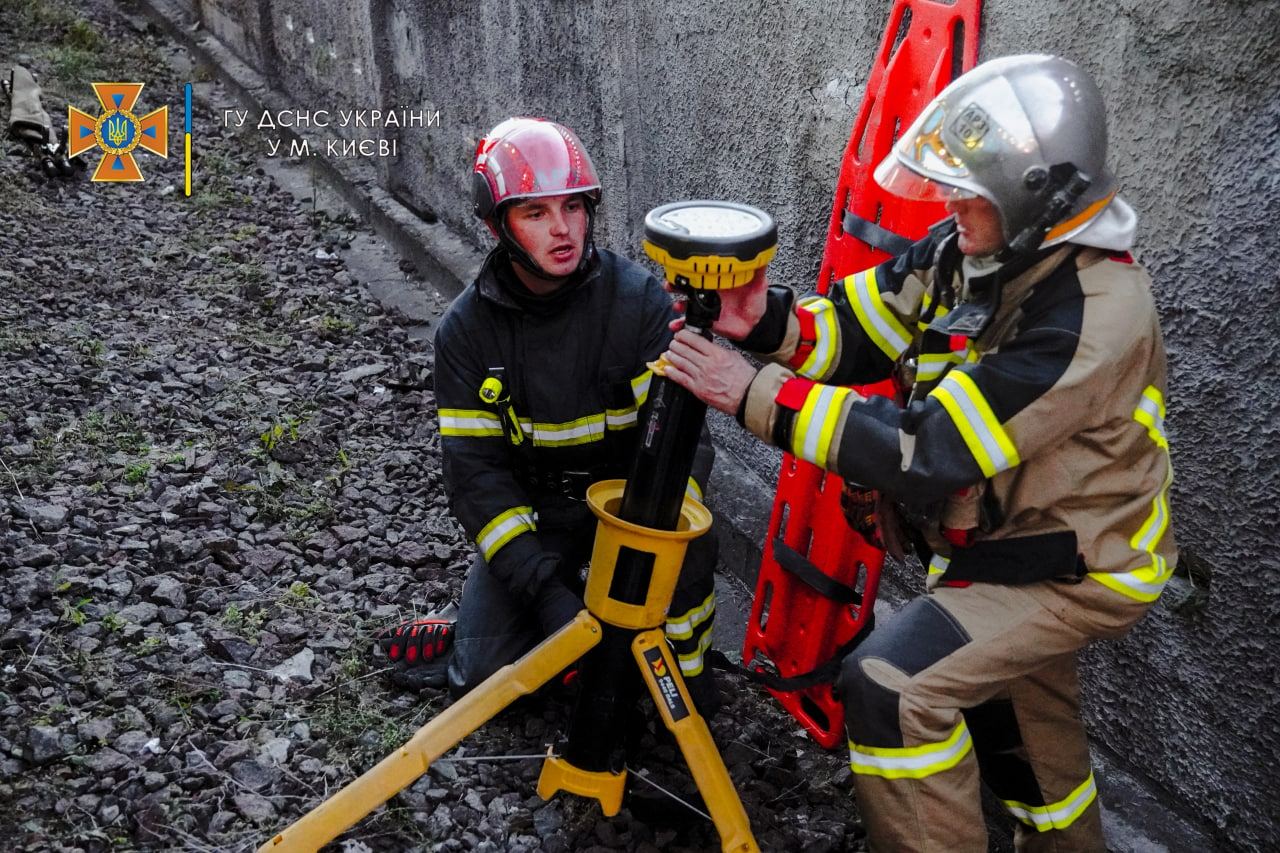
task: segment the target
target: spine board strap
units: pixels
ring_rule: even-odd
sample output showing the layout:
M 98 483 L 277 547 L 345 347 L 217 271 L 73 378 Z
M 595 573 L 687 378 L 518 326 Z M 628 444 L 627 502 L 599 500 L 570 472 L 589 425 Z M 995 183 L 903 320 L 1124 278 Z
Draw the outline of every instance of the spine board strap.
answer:
M 907 251 L 912 246 L 912 241 L 884 228 L 876 223 L 861 217 L 849 210 L 844 210 L 842 225 L 844 232 L 871 246 L 895 257 Z
M 750 681 L 777 692 L 795 692 L 833 681 L 844 658 L 854 650 L 874 628 L 874 616 L 869 613 L 866 621 L 848 641 L 837 648 L 829 659 L 808 671 L 786 677 L 760 668 L 765 665 L 753 659 L 744 666 L 733 663 L 718 649 L 709 650 L 705 657 L 708 664 L 717 669 L 741 675 Z M 774 558 L 780 566 L 804 582 L 821 595 L 843 604 L 860 605 L 863 599 L 861 593 L 825 574 L 801 554 L 785 544 L 779 537 L 773 540 Z

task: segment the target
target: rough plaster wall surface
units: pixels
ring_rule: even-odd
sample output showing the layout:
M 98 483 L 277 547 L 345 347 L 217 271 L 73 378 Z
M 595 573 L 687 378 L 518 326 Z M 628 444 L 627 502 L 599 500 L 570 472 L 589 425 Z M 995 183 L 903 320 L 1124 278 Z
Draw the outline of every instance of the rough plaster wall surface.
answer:
M 266 71 L 269 64 L 269 52 L 264 49 L 264 39 L 270 39 L 270 33 L 263 30 L 259 10 L 259 0 L 196 0 L 196 11 L 203 26 L 231 49 L 243 61 L 260 71 Z
M 293 97 L 296 110 L 330 110 L 331 131 L 336 135 L 374 139 L 382 136 L 382 128 L 340 127 L 336 110 L 385 110 L 400 106 L 397 102 L 382 99 L 379 81 L 380 64 L 374 49 L 370 4 L 345 2 L 341 0 L 297 0 L 294 3 L 265 3 L 278 60 L 273 79 Z
M 1180 545 L 1196 586 L 1180 578 L 1130 637 L 1085 653 L 1085 691 L 1091 732 L 1217 828 L 1228 849 L 1276 849 L 1280 844 L 1280 789 L 1270 777 L 1280 750 L 1280 690 L 1273 658 L 1280 641 L 1280 608 L 1268 582 L 1280 568 L 1274 546 L 1280 522 L 1280 431 L 1273 377 L 1280 341 L 1280 251 L 1273 224 L 1280 220 L 1280 86 L 1280 2 L 1173 0 L 986 0 L 982 57 L 1037 50 L 1062 53 L 1094 72 L 1108 100 L 1112 163 L 1141 220 L 1137 255 L 1153 274 L 1170 360 L 1169 428 L 1176 476 L 1171 499 Z M 199 0 L 206 21 L 252 63 L 278 50 L 278 80 L 299 97 L 328 92 L 441 110 L 442 126 L 403 133 L 402 158 L 386 176 L 391 188 L 483 246 L 491 239 L 469 213 L 468 163 L 480 134 L 509 114 L 554 116 L 577 130 L 594 157 L 607 191 L 598 231 L 603 243 L 638 257 L 641 218 L 656 203 L 692 196 L 729 198 L 759 205 L 776 216 L 782 245 L 770 275 L 804 290 L 812 286 L 839 162 L 890 5 L 886 0 L 831 2 L 581 3 L 443 0 L 429 4 L 404 0 L 266 2 L 273 31 L 259 34 L 251 0 Z M 771 484 L 778 460 L 724 418 L 712 419 L 719 440 Z M 360 63 L 371 72 L 360 83 L 334 70 L 342 63 Z
M 484 247 L 493 243 L 485 228 L 470 213 L 470 161 L 481 135 L 509 115 L 541 115 L 556 118 L 575 129 L 592 152 L 605 184 L 607 200 L 601 215 L 601 231 L 605 236 L 623 199 L 622 157 L 609 154 L 621 146 L 607 143 L 602 114 L 606 91 L 613 87 L 608 103 L 617 103 L 616 84 L 621 76 L 608 65 L 612 49 L 592 26 L 592 14 L 553 13 L 538 4 L 441 2 L 426 8 L 420 3 L 390 2 L 387 7 L 382 38 L 395 71 L 386 84 L 389 99 L 441 110 L 441 126 L 405 133 L 405 153 L 392 178 L 392 189 Z
M 1187 582 L 1176 583 L 1126 641 L 1098 646 L 1087 655 L 1085 686 L 1092 734 L 1135 760 L 1150 777 L 1186 800 L 1237 846 L 1273 850 L 1280 842 L 1280 792 L 1273 775 L 1280 748 L 1280 692 L 1274 660 L 1280 634 L 1280 608 L 1273 586 L 1280 562 L 1275 550 L 1280 520 L 1280 429 L 1274 424 L 1278 393 L 1265 378 L 1280 346 L 1280 250 L 1272 230 L 1280 212 L 1280 90 L 1273 73 L 1280 56 L 1280 4 L 1273 2 L 1128 2 L 987 3 L 983 55 L 1046 48 L 1075 58 L 1095 74 L 1108 100 L 1111 157 L 1123 191 L 1140 213 L 1137 255 L 1152 273 L 1170 360 L 1169 429 L 1175 474 L 1171 505 L 1184 565 L 1193 569 L 1201 592 L 1189 600 Z

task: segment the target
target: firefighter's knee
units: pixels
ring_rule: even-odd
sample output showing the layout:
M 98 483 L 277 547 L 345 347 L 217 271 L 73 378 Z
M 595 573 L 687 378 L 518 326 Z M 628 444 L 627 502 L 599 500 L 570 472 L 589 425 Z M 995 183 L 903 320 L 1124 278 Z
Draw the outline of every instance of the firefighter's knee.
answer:
M 859 648 L 846 657 L 842 663 L 838 684 L 844 705 L 846 727 L 851 740 L 867 745 L 888 746 L 901 745 L 899 723 L 899 693 L 873 674 L 878 670 L 894 671 L 892 664 L 875 654 L 873 650 Z

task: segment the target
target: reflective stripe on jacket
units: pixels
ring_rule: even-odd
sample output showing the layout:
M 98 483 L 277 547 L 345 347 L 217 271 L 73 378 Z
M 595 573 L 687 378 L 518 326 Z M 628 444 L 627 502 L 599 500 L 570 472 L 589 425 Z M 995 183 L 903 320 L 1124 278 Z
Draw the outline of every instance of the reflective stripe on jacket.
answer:
M 773 288 L 766 317 L 743 345 L 778 347 L 749 390 L 745 422 L 761 438 L 772 439 L 782 398 L 793 411 L 789 451 L 912 506 L 934 505 L 933 520 L 957 490 L 986 483 L 985 529 L 978 530 L 972 548 L 951 549 L 934 528 L 920 531 L 948 561 L 945 572 L 956 579 L 1017 583 L 1082 573 L 1137 601 L 1153 601 L 1172 572 L 1176 557 L 1167 499 L 1171 470 L 1164 426 L 1166 369 L 1164 349 L 1148 276 L 1132 259 L 1070 245 L 1047 251 L 1030 267 L 1003 285 L 994 315 L 977 336 L 948 335 L 949 314 L 981 295 L 957 273 L 943 281 L 936 270 L 942 236 L 930 235 L 899 257 L 834 284 L 828 295 L 797 300 Z M 905 409 L 882 397 L 868 398 L 818 383 L 861 384 L 887 378 L 902 358 L 917 359 L 915 383 Z M 786 386 L 796 374 L 816 384 Z
M 521 569 L 542 551 L 537 538 L 538 526 L 593 525 L 593 518 L 583 503 L 534 491 L 531 473 L 590 472 L 597 479 L 628 475 L 639 408 L 649 387 L 647 362 L 657 358 L 670 340 L 671 300 L 655 277 L 634 263 L 603 250 L 584 278 L 548 299 L 512 297 L 513 277 L 505 253 L 499 248 L 489 255 L 477 280 L 454 301 L 435 335 L 435 388 L 442 447 L 444 482 L 452 511 L 499 578 L 513 587 L 522 586 Z M 480 400 L 478 390 L 493 368 L 502 368 L 503 386 L 526 440 L 514 447 L 505 431 L 502 413 Z M 711 464 L 711 449 L 705 432 L 694 474 L 704 483 Z

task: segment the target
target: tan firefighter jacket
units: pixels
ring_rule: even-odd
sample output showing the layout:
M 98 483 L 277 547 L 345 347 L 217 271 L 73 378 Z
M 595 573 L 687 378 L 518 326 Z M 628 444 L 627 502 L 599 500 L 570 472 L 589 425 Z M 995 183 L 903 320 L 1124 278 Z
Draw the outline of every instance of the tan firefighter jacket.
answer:
M 1137 601 L 1155 601 L 1173 570 L 1176 556 L 1167 497 L 1172 475 L 1165 429 L 1166 360 L 1148 275 L 1127 255 L 1067 244 L 987 276 L 962 275 L 952 229 L 943 226 L 898 257 L 833 284 L 828 294 L 795 300 L 786 288 L 769 288 L 767 313 L 742 345 L 771 361 L 751 384 L 741 417 L 757 436 L 844 477 L 879 490 L 905 505 L 908 517 L 929 545 L 931 580 L 1030 583 L 1049 578 L 1087 577 Z M 847 387 L 886 379 L 903 366 L 914 366 L 905 405 L 884 397 L 863 397 Z M 964 531 L 971 544 L 954 547 L 942 530 Z

